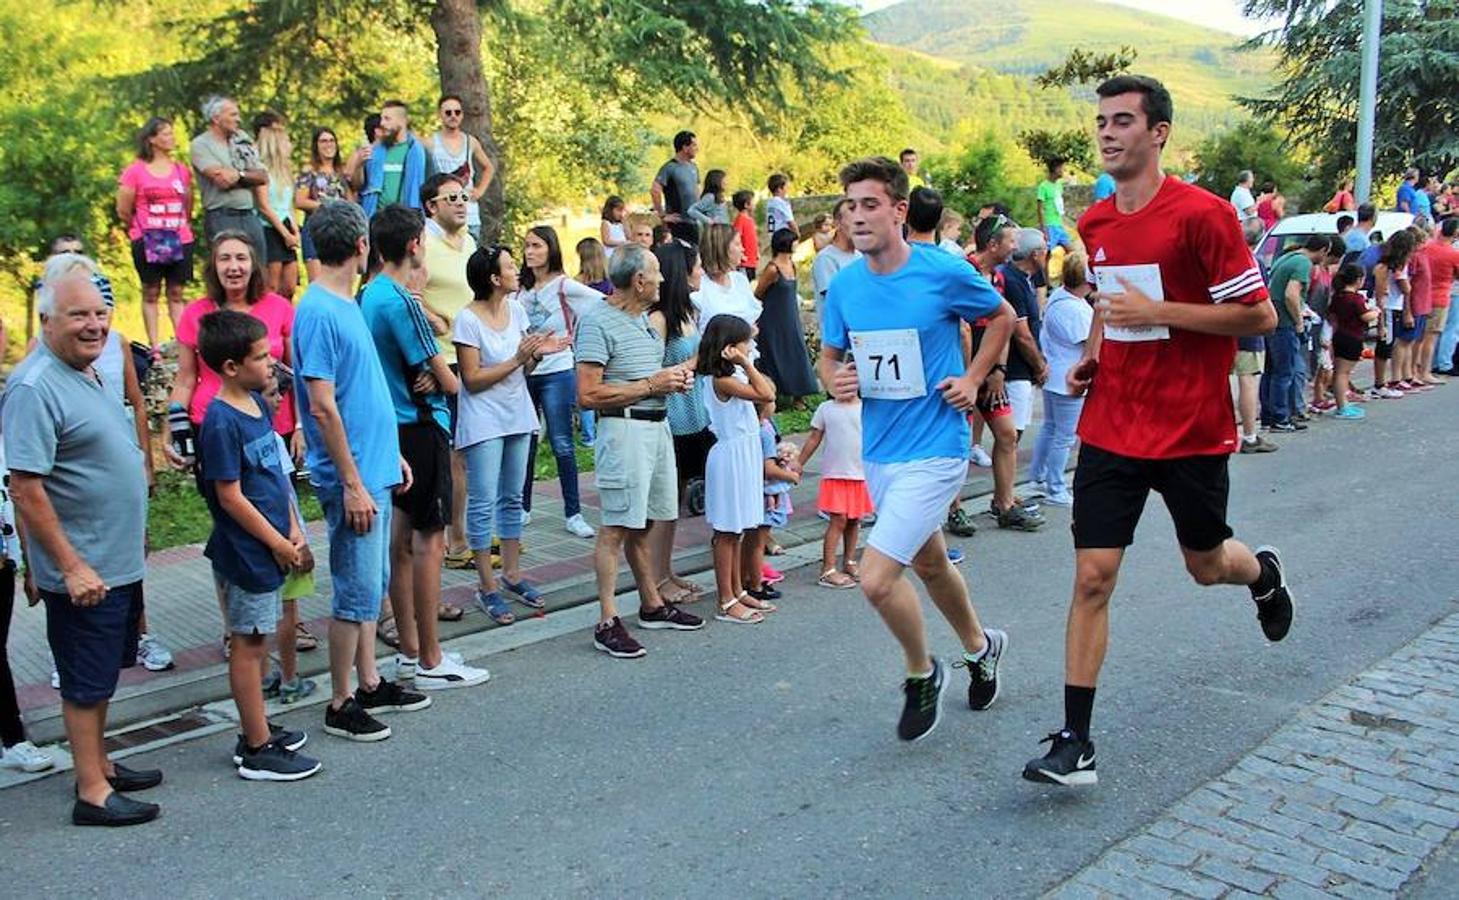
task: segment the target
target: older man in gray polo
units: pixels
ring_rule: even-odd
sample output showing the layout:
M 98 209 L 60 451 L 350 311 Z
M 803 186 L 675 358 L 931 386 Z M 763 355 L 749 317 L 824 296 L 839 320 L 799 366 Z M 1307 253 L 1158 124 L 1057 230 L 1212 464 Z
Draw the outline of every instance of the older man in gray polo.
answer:
M 598 440 L 595 445 L 595 469 L 603 522 L 596 539 L 595 566 L 601 615 L 594 633 L 594 647 L 616 658 L 638 658 L 647 652 L 624 628 L 614 601 L 620 548 L 625 554 L 641 597 L 639 624 L 644 629 L 698 630 L 704 621 L 661 599 L 650 566 L 650 530 L 678 518 L 677 482 L 671 433 L 667 422 L 665 396 L 692 388 L 693 372 L 685 364 L 663 368 L 664 340 L 648 321 L 648 312 L 657 298 L 662 277 L 656 256 L 636 243 L 621 246 L 610 262 L 609 275 L 614 292 L 581 318 L 575 342 L 579 406 L 599 412 Z
M 202 105 L 202 113 L 209 126 L 190 141 L 190 158 L 199 183 L 204 209 L 204 232 L 210 242 L 222 230 L 242 230 L 254 244 L 257 258 L 262 258 L 265 246 L 262 221 L 256 211 L 260 187 L 267 187 L 269 176 L 249 135 L 241 128 L 241 114 L 237 103 L 230 98 L 213 95 Z
M 137 434 L 117 397 L 104 386 L 94 366 L 109 338 L 110 311 L 91 277 L 94 266 L 78 254 L 62 254 L 49 259 L 37 298 L 43 338 L 10 376 L 0 401 L 0 418 L 14 502 L 23 530 L 28 597 L 46 604 L 48 639 L 59 675 L 64 724 L 74 759 L 77 791 L 71 819 L 78 825 L 132 825 L 155 819 L 160 808 L 124 795 L 160 784 L 160 771 L 132 771 L 107 759 L 103 738 L 108 704 L 122 669 L 136 664 L 141 611 L 147 495 Z

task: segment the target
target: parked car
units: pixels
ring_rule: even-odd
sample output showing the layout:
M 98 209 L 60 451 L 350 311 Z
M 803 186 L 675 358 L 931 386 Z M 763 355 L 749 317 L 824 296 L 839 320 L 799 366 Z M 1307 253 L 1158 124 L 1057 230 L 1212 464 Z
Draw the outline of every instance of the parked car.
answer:
M 1311 235 L 1333 235 L 1337 233 L 1337 220 L 1341 214 L 1356 217 L 1352 212 L 1335 214 L 1321 213 L 1295 215 L 1280 220 L 1266 232 L 1256 250 L 1255 254 L 1263 272 L 1269 271 L 1274 260 L 1288 250 L 1302 246 Z M 1381 234 L 1385 238 L 1396 230 L 1408 227 L 1413 221 L 1413 214 L 1391 211 L 1378 212 L 1373 233 Z

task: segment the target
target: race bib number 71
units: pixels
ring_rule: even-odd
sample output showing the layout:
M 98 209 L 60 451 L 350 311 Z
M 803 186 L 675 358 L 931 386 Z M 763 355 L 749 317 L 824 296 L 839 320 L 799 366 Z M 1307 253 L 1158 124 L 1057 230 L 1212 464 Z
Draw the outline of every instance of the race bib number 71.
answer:
M 850 333 L 851 348 L 857 372 L 861 396 L 866 399 L 901 400 L 920 398 L 926 395 L 926 384 L 919 335 L 915 328 L 871 331 L 854 331 Z

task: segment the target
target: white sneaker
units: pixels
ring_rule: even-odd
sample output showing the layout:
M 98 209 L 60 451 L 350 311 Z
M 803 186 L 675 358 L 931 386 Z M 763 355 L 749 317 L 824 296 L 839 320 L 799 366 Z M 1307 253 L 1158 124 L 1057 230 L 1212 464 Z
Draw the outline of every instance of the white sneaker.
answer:
M 523 510 L 521 524 L 525 526 L 531 523 L 531 512 L 527 510 Z
M 569 532 L 578 537 L 586 539 L 590 539 L 595 537 L 596 533 L 595 529 L 587 523 L 581 513 L 565 519 L 565 529 Z
M 0 755 L 0 767 L 6 768 L 17 769 L 30 773 L 43 771 L 52 767 L 54 763 L 52 756 L 38 749 L 29 741 L 23 741 L 11 747 L 5 747 Z
M 150 634 L 144 634 L 140 636 L 137 658 L 138 662 L 149 671 L 156 672 L 165 671 L 174 667 L 173 656 L 165 645 L 156 637 Z
M 395 654 L 395 681 L 407 681 L 417 677 L 418 669 L 418 660 L 401 654 Z
M 1025 493 L 1031 497 L 1046 497 L 1050 494 L 1046 483 L 1039 481 L 1032 481 L 1027 484 Z
M 50 684 L 52 689 L 59 690 L 60 688 L 60 678 L 57 670 L 53 669 L 50 678 Z
M 476 668 L 454 661 L 443 655 L 442 663 L 433 668 L 418 667 L 416 671 L 415 686 L 418 690 L 440 690 L 474 686 L 487 682 L 490 677 L 489 670 L 482 668 Z
M 988 468 L 992 466 L 993 462 L 991 456 L 979 445 L 974 445 L 969 452 L 968 456 L 971 463 L 976 466 L 983 468 Z
M 1382 399 L 1400 399 L 1405 396 L 1404 392 L 1385 386 L 1377 390 L 1378 397 Z
M 1074 497 L 1071 492 L 1065 491 L 1064 492 L 1055 494 L 1048 494 L 1042 499 L 1045 505 L 1061 507 L 1072 507 Z

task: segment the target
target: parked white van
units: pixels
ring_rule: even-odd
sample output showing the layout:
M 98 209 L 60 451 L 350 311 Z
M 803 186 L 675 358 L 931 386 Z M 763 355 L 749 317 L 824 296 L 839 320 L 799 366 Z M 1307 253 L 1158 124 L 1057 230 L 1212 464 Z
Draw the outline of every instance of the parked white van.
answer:
M 1352 216 L 1356 222 L 1356 212 L 1335 213 L 1337 214 L 1319 213 L 1295 215 L 1282 219 L 1266 232 L 1255 253 L 1263 272 L 1268 271 L 1273 261 L 1285 251 L 1302 246 L 1311 235 L 1335 235 L 1337 231 L 1337 220 L 1342 215 Z M 1399 229 L 1408 227 L 1414 219 L 1413 214 L 1393 211 L 1379 211 L 1373 231 L 1386 237 Z

